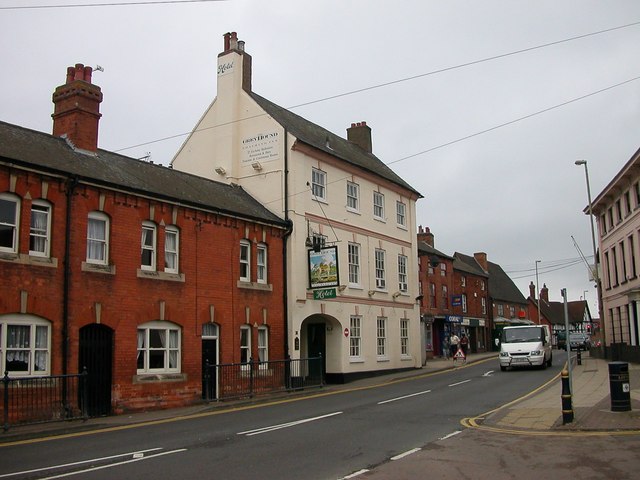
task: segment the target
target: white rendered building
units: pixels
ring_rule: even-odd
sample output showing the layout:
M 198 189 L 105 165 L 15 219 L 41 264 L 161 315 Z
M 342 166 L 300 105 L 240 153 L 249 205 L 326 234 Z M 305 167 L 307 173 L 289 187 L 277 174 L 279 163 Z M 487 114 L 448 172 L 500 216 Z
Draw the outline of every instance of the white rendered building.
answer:
M 288 338 L 283 339 L 291 359 L 323 355 L 328 381 L 340 382 L 384 371 L 421 367 L 423 357 L 418 298 L 416 200 L 422 196 L 371 152 L 371 129 L 363 122 L 351 124 L 346 140 L 259 96 L 251 90 L 251 59 L 234 32 L 224 35 L 224 51 L 218 56 L 217 96 L 171 162 L 173 168 L 220 181 L 239 184 L 272 211 L 290 221 L 292 229 L 287 241 L 284 270 L 286 284 L 285 309 Z M 264 273 L 252 272 L 242 280 L 258 289 Z M 261 241 L 254 232 L 247 232 L 246 243 L 255 244 Z M 283 271 L 283 266 L 266 263 L 272 275 Z

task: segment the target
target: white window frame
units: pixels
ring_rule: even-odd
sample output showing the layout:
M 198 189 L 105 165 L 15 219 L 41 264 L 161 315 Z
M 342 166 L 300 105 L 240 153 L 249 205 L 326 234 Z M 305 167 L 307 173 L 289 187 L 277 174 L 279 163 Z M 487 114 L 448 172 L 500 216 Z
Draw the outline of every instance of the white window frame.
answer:
M 349 282 L 350 286 L 360 287 L 360 244 L 350 242 L 348 245 L 348 262 Z
M 400 321 L 400 352 L 402 357 L 409 357 L 409 319 L 401 318 Z
M 34 200 L 31 209 L 30 228 L 29 255 L 33 256 L 46 257 L 50 257 L 51 227 L 51 216 L 52 208 L 50 203 L 42 200 Z M 40 216 L 44 217 L 44 221 L 39 225 L 34 225 L 34 221 Z M 41 243 L 41 247 L 33 249 L 39 243 Z
M 408 284 L 407 269 L 408 257 L 404 255 L 400 254 L 398 257 L 398 290 L 403 293 L 408 293 Z
M 156 271 L 157 231 L 157 227 L 154 222 L 144 221 L 141 227 L 141 261 L 140 259 L 141 270 L 152 271 Z M 145 262 L 145 254 L 150 256 L 146 264 Z
M 442 262 L 440 262 L 440 276 L 445 277 L 447 273 L 447 267 L 446 263 Z
M 0 231 L 10 230 L 11 240 L 11 246 L 4 246 L 0 245 L 0 252 L 18 253 L 19 226 L 20 210 L 21 204 L 20 199 L 15 195 L 7 193 L 0 193 L 0 201 L 6 202 L 14 205 L 13 220 L 10 214 L 5 218 L 0 215 Z
M 13 377 L 45 376 L 51 373 L 51 322 L 32 315 L 18 314 L 10 314 L 8 315 L 0 315 L 0 370 L 2 374 L 6 372 Z M 8 345 L 10 337 L 9 332 L 10 327 L 29 327 L 29 332 L 27 341 L 25 345 Z M 27 355 L 27 370 L 11 370 L 7 362 L 15 360 L 16 353 L 20 356 Z
M 349 355 L 352 360 L 360 360 L 362 352 L 362 342 L 361 333 L 362 321 L 362 317 L 357 315 L 351 315 L 350 318 L 349 341 Z
M 376 354 L 378 359 L 386 359 L 388 354 L 387 349 L 387 317 L 377 317 L 376 322 Z
M 326 201 L 327 197 L 326 191 L 327 183 L 327 175 L 325 171 L 319 169 L 314 167 L 312 168 L 311 183 L 311 191 L 314 199 L 317 200 Z
M 381 221 L 385 221 L 384 194 L 375 190 L 373 193 L 373 218 Z
M 251 281 L 251 243 L 247 240 L 244 239 L 240 241 L 240 250 L 239 254 L 240 270 L 240 281 L 249 282 Z
M 461 276 L 461 285 L 462 287 L 466 287 L 466 276 L 462 275 L 464 276 Z
M 257 245 L 256 259 L 256 263 L 257 271 L 256 269 L 257 282 L 263 284 L 267 284 L 267 276 L 268 272 L 267 263 L 268 256 L 267 245 L 263 243 Z
M 486 297 L 482 297 L 481 300 L 482 315 L 487 313 L 487 310 Z
M 96 211 L 88 213 L 87 232 L 87 243 L 86 262 L 92 264 L 107 265 L 109 257 L 109 244 L 110 222 L 109 217 L 104 213 Z M 96 229 L 91 227 L 100 223 L 103 227 L 103 236 L 96 235 Z
M 462 294 L 461 296 L 462 310 L 463 313 L 467 313 L 468 304 L 467 301 L 467 296 L 466 294 Z
M 181 350 L 182 346 L 181 339 L 181 328 L 177 325 L 171 322 L 163 321 L 152 321 L 137 326 L 137 374 L 177 373 L 181 373 Z M 152 355 L 162 353 L 162 367 L 151 367 Z M 156 335 L 160 336 L 164 335 L 164 345 L 151 346 L 152 341 L 157 340 Z
M 397 225 L 403 228 L 406 228 L 406 204 L 400 201 L 396 201 L 396 209 Z
M 386 282 L 385 259 L 385 250 L 379 249 L 375 249 L 374 255 L 375 257 L 375 281 L 376 289 L 381 290 L 386 290 Z
M 180 235 L 180 231 L 176 226 L 170 225 L 165 228 L 164 257 L 164 265 L 165 263 L 164 271 L 168 273 L 179 273 L 179 257 Z M 169 241 L 172 236 L 174 241 Z M 169 265 L 173 262 L 173 266 Z
M 346 210 L 354 212 L 359 212 L 359 184 L 349 181 L 347 181 L 346 194 L 347 199 Z
M 261 364 L 269 361 L 269 331 L 266 325 L 259 326 L 257 331 L 258 337 L 258 359 Z
M 252 352 L 251 347 L 252 349 L 252 331 L 250 325 L 241 325 L 240 330 L 240 363 L 244 364 L 242 368 L 249 368 L 251 360 Z

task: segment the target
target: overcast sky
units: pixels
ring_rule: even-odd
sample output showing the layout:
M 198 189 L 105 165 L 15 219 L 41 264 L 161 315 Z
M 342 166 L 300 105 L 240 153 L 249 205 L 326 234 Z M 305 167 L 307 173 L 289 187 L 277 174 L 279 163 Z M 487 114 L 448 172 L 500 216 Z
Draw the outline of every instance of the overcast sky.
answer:
M 567 287 L 570 301 L 586 296 L 593 314 L 597 316 L 596 292 L 571 236 L 590 262 L 593 256 L 589 219 L 582 211 L 588 203 L 584 168 L 573 164 L 577 159 L 587 159 L 594 199 L 640 146 L 640 1 L 579 1 L 575 0 L 393 1 L 373 0 L 164 2 L 145 0 L 0 0 L 0 120 L 50 133 L 53 89 L 65 81 L 66 68 L 77 63 L 105 68 L 92 77 L 104 94 L 98 146 L 136 158 L 151 154 L 151 161 L 167 164 L 216 95 L 216 58 L 223 48 L 223 33 L 235 30 L 253 59 L 253 91 L 344 137 L 351 122 L 364 121 L 372 128 L 373 152 L 425 196 L 417 204 L 417 224 L 432 228 L 436 248 L 447 254 L 486 252 L 490 261 L 500 264 L 527 297 L 538 259 L 539 285 L 547 284 L 551 300 L 561 301 L 560 290 Z M 53 8 L 7 8 L 16 6 L 58 6 Z

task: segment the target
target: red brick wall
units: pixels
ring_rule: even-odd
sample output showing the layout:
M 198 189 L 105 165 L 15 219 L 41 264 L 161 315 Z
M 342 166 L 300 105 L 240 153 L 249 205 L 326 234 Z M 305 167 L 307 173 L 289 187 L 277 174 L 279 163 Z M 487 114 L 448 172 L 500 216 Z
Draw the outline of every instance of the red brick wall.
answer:
M 271 359 L 284 359 L 284 325 L 282 251 L 282 230 L 249 222 L 179 207 L 175 224 L 180 230 L 179 270 L 184 276 L 184 282 L 162 280 L 155 278 L 139 278 L 141 227 L 143 221 L 153 221 L 157 227 L 157 271 L 164 271 L 164 225 L 173 225 L 173 205 L 131 195 L 79 185 L 73 195 L 70 247 L 69 334 L 69 374 L 78 371 L 78 344 L 80 327 L 96 322 L 96 304 L 100 304 L 100 322 L 114 330 L 112 405 L 116 412 L 191 404 L 199 400 L 201 393 L 201 325 L 210 321 L 210 304 L 215 307 L 215 322 L 220 325 L 219 339 L 221 363 L 238 362 L 240 357 L 240 326 L 246 322 L 245 306 L 250 308 L 251 326 L 263 324 L 263 309 L 267 310 L 267 323 L 269 327 L 269 355 Z M 47 199 L 53 206 L 51 256 L 59 260 L 56 268 L 0 260 L 0 314 L 20 312 L 20 290 L 28 292 L 27 313 L 40 316 L 52 322 L 51 356 L 53 373 L 60 373 L 62 368 L 62 317 L 65 241 L 66 196 L 64 182 L 47 177 L 48 187 Z M 164 319 L 180 326 L 182 334 L 181 381 L 136 383 L 137 327 L 143 323 L 161 319 L 161 301 L 165 304 Z M 110 219 L 109 263 L 115 266 L 115 275 L 83 271 L 82 264 L 86 257 L 87 219 L 89 212 L 100 210 L 100 193 L 104 195 L 104 212 Z M 256 244 L 264 240 L 268 247 L 268 279 L 273 291 L 239 288 L 239 246 L 248 228 L 252 246 L 251 271 L 254 283 L 256 272 Z M 42 198 L 42 180 L 40 176 L 12 170 L 18 177 L 14 193 L 22 199 L 19 252 L 28 256 L 31 199 Z M 0 192 L 9 192 L 9 172 L 3 167 L 0 171 Z M 252 355 L 257 358 L 257 328 L 252 328 Z

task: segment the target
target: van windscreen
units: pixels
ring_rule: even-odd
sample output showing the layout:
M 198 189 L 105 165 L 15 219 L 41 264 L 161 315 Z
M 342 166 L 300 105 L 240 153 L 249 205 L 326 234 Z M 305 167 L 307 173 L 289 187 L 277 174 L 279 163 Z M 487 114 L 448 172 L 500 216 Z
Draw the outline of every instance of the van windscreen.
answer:
M 504 329 L 502 332 L 502 342 L 507 343 L 514 343 L 533 342 L 542 341 L 543 337 L 542 328 L 534 326 L 530 327 L 526 327 L 509 329 Z

